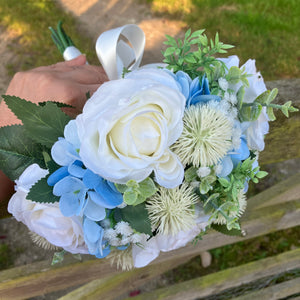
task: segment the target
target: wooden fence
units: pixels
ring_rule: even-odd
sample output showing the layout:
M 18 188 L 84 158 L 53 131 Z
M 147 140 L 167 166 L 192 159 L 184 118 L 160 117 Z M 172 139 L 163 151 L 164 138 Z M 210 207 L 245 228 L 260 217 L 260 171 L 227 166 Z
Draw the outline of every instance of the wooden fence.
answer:
M 51 267 L 49 260 L 10 269 L 0 272 L 0 299 L 24 299 L 65 289 L 69 287 L 79 287 L 65 295 L 59 300 L 94 299 L 124 299 L 128 297 L 130 291 L 135 290 L 153 278 L 186 262 L 201 252 L 289 228 L 300 226 L 300 173 L 297 173 L 287 179 L 262 192 L 248 200 L 248 208 L 242 219 L 243 229 L 247 232 L 245 237 L 233 237 L 225 236 L 216 232 L 209 232 L 196 246 L 191 244 L 183 248 L 167 253 L 163 253 L 152 263 L 144 268 L 123 272 L 111 266 L 107 260 L 94 259 L 88 256 L 80 262 L 71 257 L 66 257 L 63 263 Z M 293 272 L 300 275 L 300 249 L 296 249 L 278 255 L 194 279 L 139 295 L 132 299 L 216 299 L 210 297 L 238 287 L 269 278 L 273 278 L 285 272 Z M 246 292 L 234 299 L 244 299 L 299 299 L 300 293 L 300 277 L 293 278 L 257 291 Z M 300 157 L 297 146 L 290 151 L 281 152 L 280 159 L 287 159 L 293 157 Z M 291 121 L 298 124 L 294 133 L 299 136 L 299 114 Z M 274 140 L 279 143 L 272 135 L 267 142 L 275 147 Z M 264 160 L 270 162 L 267 156 Z M 299 144 L 299 139 L 295 142 Z

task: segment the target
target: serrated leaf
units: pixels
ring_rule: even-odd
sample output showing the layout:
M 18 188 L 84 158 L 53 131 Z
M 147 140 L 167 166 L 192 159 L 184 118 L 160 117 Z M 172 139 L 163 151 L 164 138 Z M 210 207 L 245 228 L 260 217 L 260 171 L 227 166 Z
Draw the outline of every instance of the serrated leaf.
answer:
M 33 103 L 17 97 L 13 96 L 4 95 L 3 97 L 5 101 L 8 106 L 13 112 L 23 123 L 26 130 L 31 138 L 41 144 L 49 148 L 57 141 L 58 137 L 64 136 L 64 128 L 69 121 L 70 121 L 70 117 L 63 113 L 55 104 L 51 102 L 47 102 L 44 106 L 40 106 Z
M 122 219 L 130 224 L 131 227 L 137 231 L 141 233 L 145 233 L 150 235 L 152 237 L 151 224 L 148 216 L 148 212 L 146 208 L 144 203 L 143 203 L 136 206 L 127 206 L 124 208 L 119 211 L 121 211 Z
M 40 144 L 36 143 L 31 139 L 27 136 L 25 131 L 24 126 L 18 125 L 12 125 L 14 126 L 0 127 L 0 134 L 1 137 L 0 142 L 0 168 L 11 180 L 15 180 L 19 178 L 26 168 L 32 164 L 36 163 L 42 168 L 46 168 L 42 152 L 43 150 Z
M 59 197 L 53 195 L 53 187 L 50 187 L 47 183 L 47 177 L 43 178 L 33 185 L 28 194 L 26 198 L 28 200 L 39 203 L 52 203 L 59 202 Z
M 228 230 L 226 225 L 213 224 L 212 223 L 211 228 L 223 234 L 231 236 L 242 236 L 242 231 L 237 229 L 234 229 Z

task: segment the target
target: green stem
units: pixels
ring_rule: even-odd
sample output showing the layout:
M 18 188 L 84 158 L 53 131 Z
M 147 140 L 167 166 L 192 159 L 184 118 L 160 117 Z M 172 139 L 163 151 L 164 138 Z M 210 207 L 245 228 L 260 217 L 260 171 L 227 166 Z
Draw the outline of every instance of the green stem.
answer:
M 265 107 L 271 107 L 277 109 L 281 109 L 282 105 L 274 104 L 270 103 L 272 104 L 261 104 L 261 103 L 259 104 Z M 255 105 L 255 103 L 243 103 L 242 105 L 246 107 L 251 107 Z

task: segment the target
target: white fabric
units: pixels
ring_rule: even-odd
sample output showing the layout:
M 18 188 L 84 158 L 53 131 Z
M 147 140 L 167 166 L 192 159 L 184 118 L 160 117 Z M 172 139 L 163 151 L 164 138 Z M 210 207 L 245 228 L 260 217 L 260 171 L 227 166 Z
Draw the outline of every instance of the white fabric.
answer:
M 130 69 L 128 70 L 133 70 L 138 68 L 141 62 L 144 50 L 145 42 L 145 36 L 143 31 L 136 25 L 132 24 L 127 25 L 110 30 L 103 33 L 98 37 L 96 44 L 96 52 L 99 59 L 110 80 L 120 79 L 122 75 L 124 67 Z M 122 36 L 126 38 L 131 45 L 131 46 L 125 42 L 121 38 Z

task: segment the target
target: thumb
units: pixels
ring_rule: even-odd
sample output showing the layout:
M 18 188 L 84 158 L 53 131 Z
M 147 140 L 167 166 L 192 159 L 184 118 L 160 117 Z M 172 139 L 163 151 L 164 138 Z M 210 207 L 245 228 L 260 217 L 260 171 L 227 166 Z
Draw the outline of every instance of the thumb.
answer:
M 67 66 L 73 67 L 71 66 L 76 66 L 85 65 L 86 63 L 86 56 L 83 54 L 82 54 L 77 57 L 71 60 L 67 61 L 66 61 L 63 63 Z

